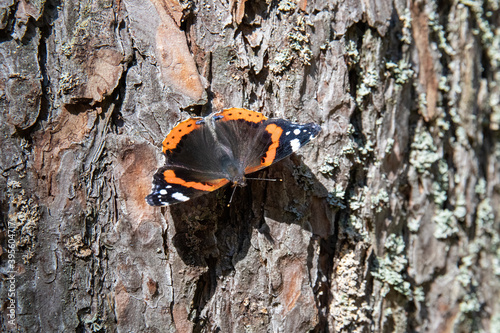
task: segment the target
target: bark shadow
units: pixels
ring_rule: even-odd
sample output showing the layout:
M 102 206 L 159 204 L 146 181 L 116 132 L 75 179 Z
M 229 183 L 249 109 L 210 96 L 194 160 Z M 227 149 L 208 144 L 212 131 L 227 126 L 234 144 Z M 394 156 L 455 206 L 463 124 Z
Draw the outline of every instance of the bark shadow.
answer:
M 274 241 L 266 221 L 300 225 L 304 229 L 324 239 L 329 238 L 332 234 L 334 219 L 334 211 L 327 201 L 328 191 L 316 178 L 311 171 L 298 156 L 294 155 L 268 168 L 253 174 L 249 177 L 262 178 L 283 179 L 276 182 L 260 180 L 249 180 L 247 186 L 236 190 L 232 203 L 228 206 L 233 189 L 231 185 L 184 203 L 171 206 L 171 214 L 176 233 L 173 239 L 173 244 L 185 265 L 215 269 L 217 276 L 225 275 L 234 269 L 234 265 L 246 255 L 252 239 L 252 234 L 257 232 L 263 234 L 272 244 Z
M 250 246 L 258 247 L 264 236 L 270 248 L 280 248 L 282 244 L 294 247 L 298 258 L 304 258 L 305 271 L 309 271 L 316 267 L 326 277 L 317 281 L 325 280 L 330 275 L 337 239 L 339 209 L 328 203 L 328 191 L 319 181 L 302 161 L 299 156 L 294 155 L 274 165 L 251 176 L 258 178 L 282 178 L 282 182 L 261 181 L 257 180 L 249 181 L 246 187 L 237 189 L 231 205 L 227 206 L 233 190 L 230 186 L 181 204 L 171 206 L 170 210 L 176 233 L 173 237 L 172 242 L 184 264 L 201 273 L 196 280 L 196 286 L 193 302 L 196 313 L 194 321 L 199 329 L 203 327 L 202 312 L 216 292 L 220 277 L 229 275 L 236 270 L 236 264 L 249 255 Z M 300 245 L 294 244 L 293 231 L 289 226 L 294 224 L 311 233 L 309 243 L 302 252 Z M 327 309 L 330 296 L 327 283 L 313 286 L 322 296 L 314 296 L 318 307 Z M 256 257 L 256 262 L 248 269 L 257 270 L 263 263 Z M 320 251 L 319 256 L 316 251 L 319 242 Z M 322 323 L 326 322 L 326 318 L 321 318 Z

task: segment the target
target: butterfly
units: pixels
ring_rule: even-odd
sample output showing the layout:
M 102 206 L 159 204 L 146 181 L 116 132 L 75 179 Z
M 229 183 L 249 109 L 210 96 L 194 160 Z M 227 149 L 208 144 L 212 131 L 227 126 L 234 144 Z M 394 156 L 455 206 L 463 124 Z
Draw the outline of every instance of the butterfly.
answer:
M 192 117 L 180 123 L 172 129 L 163 142 L 163 151 L 167 162 L 154 174 L 152 190 L 145 200 L 150 206 L 164 206 L 187 201 L 198 196 L 214 191 L 229 183 L 235 186 L 246 186 L 246 175 L 269 166 L 292 154 L 317 136 L 322 129 L 316 123 L 299 124 L 278 118 L 267 118 L 262 113 L 241 108 L 231 108 L 203 117 Z

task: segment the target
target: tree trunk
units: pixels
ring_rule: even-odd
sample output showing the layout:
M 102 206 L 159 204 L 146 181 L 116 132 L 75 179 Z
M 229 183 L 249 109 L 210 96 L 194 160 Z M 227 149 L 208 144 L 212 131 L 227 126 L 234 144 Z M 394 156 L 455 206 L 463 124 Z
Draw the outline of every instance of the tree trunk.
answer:
M 39 332 L 444 332 L 500 332 L 500 71 L 500 13 L 497 2 L 459 1 L 225 1 L 50 1 L 4 0 L 0 5 L 1 203 L 2 331 Z M 319 138 L 294 155 L 258 173 L 259 178 L 283 178 L 283 182 L 251 181 L 247 187 L 238 189 L 229 208 L 230 186 L 187 202 L 165 208 L 148 207 L 144 199 L 151 189 L 152 175 L 164 162 L 160 143 L 177 121 L 231 107 L 242 107 L 302 123 L 315 122 L 323 127 Z

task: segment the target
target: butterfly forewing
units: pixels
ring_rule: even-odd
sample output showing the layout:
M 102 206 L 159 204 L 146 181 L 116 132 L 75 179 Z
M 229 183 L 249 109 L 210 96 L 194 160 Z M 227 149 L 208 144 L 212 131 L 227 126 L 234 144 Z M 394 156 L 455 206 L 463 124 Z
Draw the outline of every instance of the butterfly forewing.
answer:
M 299 149 L 317 136 L 321 130 L 320 126 L 314 123 L 300 124 L 293 123 L 283 119 L 273 118 L 268 121 L 269 124 L 275 124 L 277 128 L 282 131 L 279 137 L 279 143 L 277 144 L 276 155 L 273 163 L 277 162 L 297 151 Z
M 220 149 L 217 149 L 219 145 L 213 131 L 204 119 L 198 122 L 198 127 L 183 136 L 174 148 L 166 151 L 166 166 L 178 167 L 184 169 L 189 170 L 195 174 L 205 175 L 205 180 L 208 178 L 218 179 L 223 177 L 221 162 L 222 158 Z M 176 127 L 170 132 L 176 132 L 178 127 Z

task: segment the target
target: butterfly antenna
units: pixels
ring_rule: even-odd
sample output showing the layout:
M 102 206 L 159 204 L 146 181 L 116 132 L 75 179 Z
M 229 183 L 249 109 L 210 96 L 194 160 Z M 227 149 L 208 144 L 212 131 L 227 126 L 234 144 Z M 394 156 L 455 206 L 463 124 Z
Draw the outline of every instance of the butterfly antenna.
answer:
M 229 202 L 227 205 L 227 207 L 231 207 L 230 206 L 231 203 L 236 190 L 237 186 L 234 186 L 233 189 Z
M 284 180 L 280 178 L 275 179 L 263 178 L 248 178 L 247 176 L 246 180 L 254 180 L 271 181 L 275 182 L 277 181 L 281 182 Z

